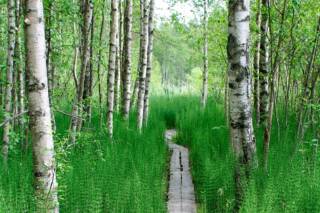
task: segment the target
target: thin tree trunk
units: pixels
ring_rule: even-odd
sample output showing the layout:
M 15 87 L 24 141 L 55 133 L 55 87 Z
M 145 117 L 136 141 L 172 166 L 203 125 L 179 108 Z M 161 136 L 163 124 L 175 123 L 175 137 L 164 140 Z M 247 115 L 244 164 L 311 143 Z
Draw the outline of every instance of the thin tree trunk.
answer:
M 204 66 L 203 69 L 203 81 L 202 90 L 201 101 L 202 107 L 205 107 L 206 105 L 208 93 L 208 0 L 203 0 L 204 8 L 204 24 L 203 22 L 204 28 L 204 41 L 203 54 L 204 52 L 203 59 Z
M 26 0 L 26 13 L 25 26 L 27 62 L 26 66 L 29 78 L 28 85 L 28 93 L 31 137 L 33 142 L 33 155 L 35 182 L 35 187 L 37 212 L 59 212 L 58 196 L 54 154 L 54 145 L 52 133 L 50 103 L 49 105 L 48 83 L 46 65 L 46 51 L 45 30 L 43 12 L 43 5 L 41 0 Z
M 93 50 L 94 22 L 94 8 L 92 8 L 92 17 L 90 29 L 90 35 L 88 39 L 90 39 L 90 58 L 87 67 L 86 71 L 84 85 L 83 102 L 83 111 L 84 109 L 86 119 L 90 122 L 91 120 L 91 107 L 92 91 L 92 87 L 93 67 Z
M 82 45 L 83 43 L 82 50 L 82 60 L 80 72 L 79 86 L 78 93 L 79 91 L 78 98 L 78 115 L 83 118 L 83 106 L 84 96 L 83 96 L 85 89 L 85 81 L 86 75 L 89 69 L 88 69 L 90 62 L 90 42 L 91 44 L 90 34 L 92 25 L 93 15 L 93 1 L 91 0 L 85 0 L 84 5 L 84 21 L 82 31 L 83 36 Z M 79 131 L 82 129 L 83 119 L 78 119 L 77 122 L 77 131 Z
M 268 36 L 269 32 L 269 24 L 268 9 L 270 4 L 270 0 L 262 0 L 261 19 L 261 32 L 260 55 L 259 69 L 260 97 L 260 107 L 259 105 L 260 111 L 260 123 L 264 126 L 268 125 L 267 124 L 268 115 L 269 109 L 269 75 L 270 71 L 269 54 L 269 40 Z
M 250 30 L 249 26 L 250 14 L 250 1 L 234 0 L 229 0 L 229 33 L 227 51 L 228 51 L 229 69 L 229 93 L 230 127 L 230 137 L 237 160 L 235 168 L 236 201 L 235 206 L 235 211 L 238 212 L 241 206 L 248 181 L 249 173 L 251 168 L 256 165 L 256 147 L 252 121 L 251 98 L 251 80 L 249 68 L 249 44 Z
M 5 105 L 5 113 L 4 120 L 10 119 L 12 112 L 12 86 L 13 82 L 14 62 L 14 55 L 16 30 L 15 15 L 15 4 L 14 0 L 8 0 L 7 4 L 8 16 L 8 39 L 7 62 L 6 82 Z M 9 137 L 11 128 L 11 123 L 9 122 L 4 125 L 3 136 L 3 146 L 2 151 L 5 162 L 6 161 L 8 156 L 10 139 Z
M 124 25 L 124 41 L 123 56 L 122 63 L 123 61 L 122 70 L 122 114 L 124 119 L 128 121 L 130 108 L 131 92 L 131 63 L 132 35 L 132 0 L 126 0 L 125 12 Z
M 318 47 L 320 32 L 320 18 L 319 16 L 316 34 L 314 41 L 314 44 L 310 59 L 307 65 L 306 72 L 304 75 L 305 77 L 304 82 L 304 86 L 302 92 L 299 108 L 298 121 L 298 137 L 301 138 L 304 134 L 303 122 L 305 115 L 305 108 L 304 110 L 307 101 L 306 97 L 308 96 L 309 92 L 309 87 L 308 89 L 311 80 L 312 70 L 314 63 L 316 59 L 316 55 Z
M 143 12 L 143 18 L 141 19 L 142 23 L 142 28 L 140 29 L 141 33 L 141 43 L 142 41 L 141 50 L 141 63 L 139 73 L 139 88 L 137 104 L 137 126 L 140 132 L 142 130 L 143 120 L 144 99 L 145 93 L 145 83 L 146 75 L 147 63 L 148 43 L 148 1 L 146 0 L 140 0 L 140 4 L 142 4 Z
M 20 90 L 19 86 L 20 86 L 19 78 L 20 72 L 23 72 L 22 63 L 22 57 L 20 47 L 20 31 L 21 26 L 20 25 L 21 9 L 21 5 L 20 0 L 15 0 L 15 18 L 16 24 L 15 22 L 16 28 L 15 42 L 14 57 L 14 68 L 13 77 L 14 81 L 13 88 L 13 92 L 12 92 L 14 96 L 13 101 L 14 106 L 13 108 L 14 116 L 20 113 Z M 24 129 L 23 128 L 22 122 L 23 118 L 19 117 L 17 119 L 20 130 Z M 16 127 L 16 119 L 14 119 L 12 125 Z
M 114 99 L 114 94 L 116 65 L 117 49 L 118 43 L 117 39 L 118 29 L 118 0 L 111 0 L 111 12 L 110 33 L 110 37 L 109 56 L 108 75 L 107 108 L 107 127 L 110 139 L 111 138 L 113 137 L 113 121 Z
M 153 24 L 154 14 L 154 0 L 150 0 L 149 11 L 148 31 L 148 41 L 147 60 L 146 80 L 144 102 L 143 119 L 146 124 L 147 124 L 149 113 L 149 100 L 150 86 L 152 67 L 153 45 L 154 28 Z
M 311 92 L 310 93 L 309 101 L 311 105 L 315 105 L 316 103 L 315 99 L 316 91 L 316 84 L 318 80 L 320 73 L 320 68 L 319 66 L 317 70 L 315 69 L 313 74 L 312 76 L 312 80 L 310 88 Z M 315 128 L 316 130 L 315 124 L 316 124 L 314 108 L 312 107 L 309 108 L 310 112 L 310 115 L 311 125 L 313 133 L 313 134 L 316 138 L 316 133 Z
M 288 66 L 286 72 L 288 76 L 288 77 L 285 95 L 285 110 L 284 108 L 285 114 L 285 126 L 287 129 L 288 125 L 289 110 L 290 98 L 290 94 L 292 78 L 292 71 L 291 71 L 295 56 L 294 58 L 297 49 L 295 39 L 295 37 L 293 33 L 296 26 L 295 21 L 297 19 L 295 14 L 295 10 L 292 10 L 292 15 L 290 33 L 290 38 L 292 47 L 290 53 L 289 68 Z M 293 105 L 290 106 L 293 108 Z M 291 97 L 293 95 L 292 93 Z
M 20 43 L 21 43 L 20 37 L 21 27 L 20 20 L 22 12 L 21 9 L 22 8 L 20 0 L 16 0 L 17 16 L 16 23 L 18 30 L 17 29 L 16 40 L 16 51 L 17 49 L 16 56 L 18 61 L 17 65 L 18 85 L 19 90 L 18 91 L 18 102 L 19 100 L 18 109 L 18 114 L 20 114 L 25 111 L 25 83 L 23 67 L 22 66 L 23 60 L 22 56 Z M 21 130 L 25 129 L 24 128 L 24 122 L 22 118 L 19 120 Z
M 257 0 L 258 8 L 256 20 L 257 30 L 258 28 L 257 36 L 255 53 L 254 58 L 254 88 L 253 92 L 254 98 L 254 105 L 256 113 L 256 120 L 258 126 L 260 122 L 260 103 L 259 90 L 260 92 L 259 85 L 259 69 L 260 57 L 260 53 L 261 31 L 261 0 Z
M 53 100 L 52 99 L 53 91 L 54 73 L 54 69 L 52 63 L 51 55 L 52 51 L 52 43 L 51 34 L 53 10 L 53 0 L 49 0 L 48 11 L 48 12 L 46 16 L 46 27 L 45 31 L 46 35 L 46 64 L 47 68 L 48 84 L 49 97 L 50 105 L 50 109 L 52 109 L 52 104 Z M 51 115 L 53 131 L 55 132 L 56 128 L 55 119 L 53 111 L 52 110 Z
M 105 24 L 105 6 L 106 2 L 104 1 L 102 13 L 102 17 L 100 29 L 99 38 L 99 48 L 100 46 L 98 53 L 98 66 L 97 70 L 98 84 L 99 108 L 99 114 L 100 128 L 102 125 L 102 121 L 103 117 L 102 112 L 102 99 L 101 82 L 101 69 L 102 53 L 103 39 Z
M 284 24 L 287 6 L 287 0 L 284 0 L 283 7 L 282 11 L 281 12 L 280 27 L 276 52 L 275 55 L 274 62 L 272 68 L 272 75 L 270 91 L 271 96 L 270 96 L 268 105 L 270 106 L 269 112 L 267 116 L 267 122 L 265 126 L 264 133 L 264 139 L 263 148 L 264 152 L 263 159 L 263 164 L 265 171 L 267 171 L 268 163 L 269 148 L 271 133 L 272 126 L 273 112 L 275 102 L 277 82 L 278 78 L 279 65 L 280 61 L 279 55 L 282 44 L 283 38 L 283 34 L 282 36 Z M 266 9 L 270 15 L 270 3 L 268 3 Z
M 132 109 L 135 105 L 137 101 L 136 102 L 137 95 L 138 97 L 139 85 L 139 76 L 137 76 L 134 82 L 133 89 L 132 89 L 133 91 L 131 96 L 130 109 Z
M 90 57 L 90 38 L 89 40 L 92 15 L 92 11 L 93 7 L 92 0 L 85 0 L 83 22 L 83 27 L 82 31 L 83 35 L 83 43 L 82 54 L 81 58 L 82 60 L 80 72 L 80 78 L 78 82 L 77 83 L 77 92 L 74 105 L 73 104 L 71 123 L 71 128 L 70 139 L 72 144 L 74 144 L 75 143 L 77 131 L 81 129 L 82 124 L 83 120 L 78 118 L 83 116 L 82 115 L 82 107 L 84 87 L 85 75 L 89 61 Z
M 115 79 L 115 90 L 114 107 L 115 111 L 117 111 L 118 113 L 119 108 L 119 104 L 121 88 L 121 75 L 122 57 L 121 59 L 123 49 L 122 48 L 122 44 L 123 26 L 123 19 L 122 2 L 123 1 L 119 0 L 119 7 L 118 5 L 119 11 L 119 19 L 118 17 L 119 24 L 119 28 L 117 36 L 118 38 L 117 37 L 118 42 L 117 53 Z

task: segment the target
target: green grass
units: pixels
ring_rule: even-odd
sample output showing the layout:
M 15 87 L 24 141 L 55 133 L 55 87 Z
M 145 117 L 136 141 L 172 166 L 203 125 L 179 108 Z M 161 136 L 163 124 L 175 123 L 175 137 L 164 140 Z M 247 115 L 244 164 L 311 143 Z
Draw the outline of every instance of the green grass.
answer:
M 229 131 L 224 117 L 225 113 L 222 102 L 210 99 L 206 109 L 200 108 L 199 97 L 154 97 L 151 101 L 150 121 L 141 135 L 136 132 L 134 111 L 128 125 L 122 122 L 120 118 L 116 115 L 114 139 L 112 143 L 108 139 L 105 127 L 100 128 L 98 115 L 94 113 L 92 124 L 86 125 L 79 137 L 76 148 L 69 147 L 67 138 L 69 118 L 61 114 L 56 114 L 57 130 L 55 137 L 55 144 L 57 155 L 60 208 L 62 212 L 166 212 L 167 168 L 168 152 L 164 142 L 163 132 L 167 128 L 178 128 L 177 142 L 190 148 L 191 167 L 195 186 L 199 212 L 232 212 L 234 204 L 234 186 L 233 171 L 234 159 L 229 140 Z M 290 118 L 288 128 L 283 127 L 283 116 L 280 110 L 279 115 L 279 127 L 274 123 L 271 140 L 268 173 L 264 173 L 260 167 L 253 172 L 245 197 L 241 212 L 320 212 L 320 174 L 319 155 L 315 151 L 317 142 L 308 135 L 308 139 L 296 148 L 295 130 L 296 125 L 294 116 Z M 3 168 L 2 162 L 0 162 L 0 212 L 33 212 L 32 163 L 31 148 L 27 151 L 20 151 L 20 143 L 16 139 L 11 148 L 10 158 L 7 173 Z M 255 133 L 257 140 L 258 157 L 261 163 L 262 155 L 262 130 L 255 127 Z
M 59 199 L 61 212 L 155 212 L 166 212 L 167 168 L 167 150 L 164 139 L 165 124 L 163 114 L 155 109 L 150 114 L 150 121 L 141 135 L 136 130 L 134 117 L 130 121 L 129 126 L 116 117 L 115 122 L 114 141 L 110 142 L 105 128 L 99 129 L 99 117 L 95 114 L 92 120 L 92 125 L 86 125 L 78 140 L 76 148 L 68 147 L 67 135 L 69 118 L 60 114 L 56 114 L 57 131 L 55 138 L 55 145 L 57 156 L 57 168 L 59 188 Z M 26 153 L 15 153 L 20 148 L 16 145 L 11 151 L 8 175 L 4 174 L 3 166 L 0 162 L 0 212 L 33 212 L 32 163 L 31 149 Z
M 319 182 L 320 174 L 319 166 L 320 160 L 319 155 L 315 151 L 317 147 L 317 141 L 309 137 L 296 148 L 296 123 L 294 115 L 290 118 L 288 128 L 284 127 L 283 117 L 281 112 L 279 118 L 281 126 L 273 125 L 270 147 L 268 174 L 264 173 L 263 169 L 259 167 L 252 175 L 250 183 L 246 192 L 246 198 L 240 212 L 320 212 L 320 186 Z M 199 107 L 198 98 L 183 97 L 181 98 L 175 98 L 174 104 L 171 109 L 176 114 L 179 133 L 178 141 L 184 145 L 190 147 L 190 154 L 192 165 L 192 172 L 196 190 L 197 199 L 200 212 L 232 212 L 234 204 L 234 187 L 233 170 L 234 160 L 229 140 L 229 133 L 224 116 L 225 112 L 222 104 L 216 103 L 211 99 L 208 104 L 207 108 L 204 110 Z M 262 144 L 263 134 L 262 129 L 255 128 L 257 143 L 257 151 L 260 162 L 262 162 L 262 154 L 263 149 Z

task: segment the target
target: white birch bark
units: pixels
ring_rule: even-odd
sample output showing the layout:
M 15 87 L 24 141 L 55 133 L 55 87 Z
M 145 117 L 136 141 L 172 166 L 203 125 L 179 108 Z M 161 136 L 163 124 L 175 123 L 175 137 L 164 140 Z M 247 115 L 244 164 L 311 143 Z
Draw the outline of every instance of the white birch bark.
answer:
M 255 159 L 256 151 L 255 139 L 252 122 L 251 97 L 251 78 L 249 68 L 249 44 L 250 30 L 249 26 L 250 14 L 250 0 L 229 0 L 229 29 L 228 44 L 227 48 L 229 65 L 228 75 L 229 79 L 229 99 L 230 121 L 230 137 L 236 157 L 237 163 L 235 170 L 236 196 L 236 201 L 235 210 L 239 210 L 243 199 L 246 180 L 246 176 L 245 171 L 256 163 Z
M 107 98 L 107 127 L 110 139 L 113 135 L 113 122 L 114 100 L 115 96 L 114 94 L 116 65 L 117 53 L 117 49 L 118 43 L 117 39 L 118 29 L 118 0 L 111 0 L 111 11 L 110 32 L 110 38 L 109 55 L 108 76 L 108 85 Z
M 204 36 L 203 59 L 204 66 L 203 69 L 203 83 L 202 88 L 201 101 L 202 107 L 205 107 L 206 105 L 208 93 L 208 0 L 203 0 L 204 14 L 203 27 L 204 25 Z
M 16 33 L 15 18 L 15 4 L 14 0 L 8 0 L 7 4 L 8 16 L 8 39 L 7 62 L 6 80 L 5 101 L 5 114 L 4 118 L 5 120 L 10 119 L 12 112 L 12 94 L 13 86 L 12 88 L 13 83 L 14 61 L 15 38 Z M 9 136 L 10 134 L 11 124 L 12 123 L 8 122 L 4 125 L 3 136 L 3 146 L 2 151 L 4 159 L 5 160 L 7 159 L 8 155 L 10 139 Z
M 122 70 L 122 114 L 124 119 L 127 120 L 129 117 L 130 106 L 131 92 L 131 65 L 132 33 L 132 0 L 126 0 L 124 24 L 124 41 L 123 56 L 122 63 L 123 61 Z
M 154 0 L 150 0 L 149 8 L 149 12 L 148 31 L 148 42 L 147 59 L 147 63 L 146 78 L 145 83 L 146 81 L 145 89 L 144 106 L 143 115 L 143 119 L 146 124 L 148 119 L 149 113 L 149 100 L 150 86 L 152 67 L 153 47 L 153 40 L 154 28 L 153 24 L 154 14 Z
M 143 123 L 143 112 L 144 106 L 145 86 L 146 73 L 147 65 L 147 56 L 148 50 L 147 52 L 148 46 L 148 1 L 146 0 L 140 0 L 140 4 L 144 5 L 143 6 L 143 11 L 142 28 L 140 29 L 141 33 L 141 39 L 142 43 L 141 48 L 141 63 L 139 73 L 139 87 L 137 103 L 137 126 L 140 131 L 141 131 Z
M 122 2 L 123 1 L 119 0 L 118 5 L 118 19 L 119 23 L 118 28 L 117 39 L 118 43 L 117 48 L 116 65 L 115 80 L 115 91 L 114 106 L 114 110 L 118 112 L 119 108 L 120 93 L 121 85 L 121 77 L 122 55 L 122 50 L 123 52 L 122 45 L 123 25 L 123 17 Z
M 261 0 L 257 0 L 258 9 L 257 14 L 256 20 L 257 30 L 257 37 L 255 46 L 256 48 L 254 58 L 254 88 L 253 92 L 254 98 L 254 104 L 256 115 L 256 120 L 258 125 L 259 125 L 260 119 L 260 100 L 259 102 L 260 97 L 259 93 L 260 89 L 259 82 L 259 72 L 260 54 L 260 50 L 261 32 L 260 34 L 261 28 Z
M 50 106 L 49 102 L 48 85 L 46 61 L 46 52 L 45 33 L 43 9 L 43 4 L 41 0 L 26 0 L 26 11 L 25 26 L 27 62 L 26 66 L 29 78 L 28 85 L 29 112 L 30 120 L 30 129 L 33 148 L 33 155 L 35 183 L 36 203 L 38 213 L 39 212 L 59 212 L 59 208 L 55 165 L 54 146 L 52 131 Z
M 262 0 L 261 19 L 261 35 L 260 52 L 259 75 L 260 91 L 260 95 L 259 99 L 260 103 L 259 109 L 260 107 L 260 122 L 262 125 L 266 125 L 269 109 L 269 75 L 270 71 L 269 64 L 269 44 L 268 46 L 269 40 L 268 36 L 269 30 L 269 19 L 268 12 L 269 4 L 270 4 L 269 0 Z
M 99 107 L 99 120 L 100 128 L 102 125 L 102 121 L 103 117 L 102 112 L 102 101 L 101 76 L 101 72 L 102 54 L 102 48 L 99 48 L 98 55 L 98 62 L 97 73 L 98 89 Z M 105 25 L 105 15 L 106 1 L 104 1 L 102 12 L 102 18 L 100 27 L 99 38 L 99 47 L 102 47 L 103 45 L 103 40 Z

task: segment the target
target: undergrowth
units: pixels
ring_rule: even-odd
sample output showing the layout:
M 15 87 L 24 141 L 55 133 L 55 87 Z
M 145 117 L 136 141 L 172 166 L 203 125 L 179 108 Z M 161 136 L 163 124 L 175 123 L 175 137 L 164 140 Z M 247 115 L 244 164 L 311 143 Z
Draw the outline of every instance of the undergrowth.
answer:
M 137 133 L 135 122 L 135 111 L 131 115 L 130 124 L 125 123 L 116 115 L 114 139 L 112 143 L 108 138 L 104 123 L 100 128 L 98 113 L 94 113 L 91 124 L 87 124 L 79 136 L 76 147 L 69 147 L 68 142 L 68 125 L 70 118 L 62 114 L 56 114 L 57 131 L 55 135 L 55 141 L 60 208 L 62 212 L 166 212 L 167 168 L 167 160 L 168 154 L 163 135 L 166 128 L 178 128 L 177 142 L 190 148 L 191 166 L 199 212 L 232 212 L 234 205 L 234 160 L 229 139 L 229 131 L 224 116 L 224 107 L 221 101 L 210 99 L 206 108 L 201 109 L 198 97 L 154 97 L 151 101 L 151 110 L 148 125 L 141 134 Z M 247 188 L 241 212 L 320 212 L 320 188 L 319 155 L 317 151 L 317 140 L 310 137 L 296 146 L 296 122 L 294 116 L 290 118 L 288 127 L 284 127 L 281 110 L 279 116 L 279 127 L 275 122 L 273 126 L 270 147 L 268 173 L 264 172 L 260 167 L 251 174 L 251 180 Z M 0 161 L 0 212 L 34 212 L 32 178 L 32 164 L 31 147 L 27 150 L 21 149 L 19 140 L 15 139 L 10 148 L 10 154 L 7 171 Z M 258 158 L 262 163 L 262 130 L 256 127 L 255 132 L 257 143 Z
M 311 137 L 297 144 L 296 135 L 296 123 L 294 115 L 290 118 L 288 128 L 281 122 L 283 118 L 280 110 L 279 117 L 279 126 L 274 121 L 272 132 L 270 147 L 269 164 L 267 174 L 263 171 L 261 163 L 259 168 L 254 171 L 245 195 L 245 200 L 242 206 L 241 212 L 320 212 L 320 186 L 319 182 L 320 174 L 319 168 L 320 158 L 317 152 L 318 140 Z M 179 136 L 178 141 L 184 145 L 190 147 L 190 153 L 193 178 L 195 185 L 199 212 L 232 212 L 234 205 L 234 181 L 233 177 L 234 171 L 234 160 L 229 139 L 229 131 L 224 116 L 225 114 L 223 105 L 213 99 L 209 100 L 208 105 L 205 109 L 200 108 L 198 102 L 198 98 L 191 98 L 176 98 L 172 109 L 175 113 L 177 117 L 177 127 L 179 131 Z M 263 148 L 263 129 L 255 127 L 255 131 L 257 142 L 257 151 L 260 162 L 262 162 Z
M 55 143 L 57 166 L 57 173 L 59 188 L 60 212 L 148 212 L 166 212 L 166 196 L 167 182 L 166 169 L 167 149 L 164 142 L 163 134 L 165 129 L 164 114 L 155 108 L 150 114 L 150 119 L 142 134 L 137 133 L 133 111 L 132 118 L 128 124 L 122 121 L 119 117 L 115 117 L 115 125 L 114 140 L 109 141 L 104 124 L 100 129 L 98 115 L 94 114 L 91 124 L 87 124 L 79 135 L 76 147 L 70 146 L 68 140 L 68 126 L 69 118 L 62 114 L 56 114 L 57 133 L 55 135 Z M 0 162 L 0 212 L 34 212 L 32 178 L 32 155 L 31 147 L 23 151 L 15 151 L 21 149 L 17 146 L 11 147 L 10 158 L 6 175 L 4 165 Z

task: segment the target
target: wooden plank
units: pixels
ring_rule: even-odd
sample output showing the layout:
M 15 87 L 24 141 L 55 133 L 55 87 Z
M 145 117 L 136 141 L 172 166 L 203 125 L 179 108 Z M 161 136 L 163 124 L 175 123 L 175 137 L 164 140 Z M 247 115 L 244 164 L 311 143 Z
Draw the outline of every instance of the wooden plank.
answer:
M 166 143 L 167 143 L 169 147 L 172 152 L 172 155 L 170 161 L 170 177 L 169 181 L 168 202 L 168 213 L 196 213 L 196 206 L 194 188 L 190 171 L 189 164 L 189 152 L 187 148 L 178 145 L 173 143 L 173 140 L 176 135 L 176 130 L 167 130 L 165 134 Z

